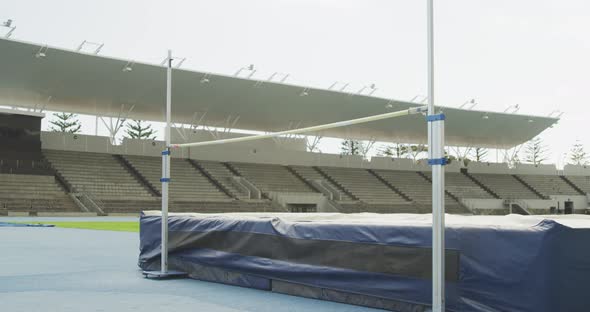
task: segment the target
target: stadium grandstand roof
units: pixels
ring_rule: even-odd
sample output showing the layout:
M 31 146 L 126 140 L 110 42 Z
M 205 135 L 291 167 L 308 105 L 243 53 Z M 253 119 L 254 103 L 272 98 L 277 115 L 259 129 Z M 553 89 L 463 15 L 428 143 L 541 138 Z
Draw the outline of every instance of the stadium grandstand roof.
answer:
M 165 70 L 163 66 L 101 56 L 33 43 L 0 38 L 0 105 L 116 117 L 123 111 L 130 110 L 128 118 L 156 121 L 164 121 L 165 99 Z M 322 124 L 379 114 L 419 106 L 420 104 L 322 89 L 180 69 L 173 71 L 172 120 L 176 123 L 193 123 L 193 116 L 197 113 L 200 125 L 216 127 L 225 126 L 229 117 L 238 118 L 233 128 L 269 132 Z M 446 108 L 442 108 L 447 117 L 446 131 L 446 144 L 456 146 L 475 146 L 499 148 L 509 148 L 527 141 L 557 122 L 557 118 Z M 324 131 L 321 135 L 340 138 L 369 139 L 392 142 L 426 143 L 426 127 L 423 116 L 416 115 Z

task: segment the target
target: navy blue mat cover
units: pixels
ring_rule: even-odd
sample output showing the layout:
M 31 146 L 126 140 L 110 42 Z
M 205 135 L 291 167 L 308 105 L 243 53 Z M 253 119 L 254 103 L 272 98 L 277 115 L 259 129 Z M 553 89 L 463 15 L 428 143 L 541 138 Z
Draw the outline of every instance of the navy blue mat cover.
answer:
M 316 214 L 308 218 L 302 215 L 236 214 L 170 214 L 169 221 L 170 263 L 186 269 L 200 270 L 210 268 L 209 280 L 227 282 L 227 274 L 237 273 L 239 277 L 233 284 L 262 289 L 270 289 L 273 280 L 424 306 L 431 305 L 431 230 L 428 215 L 422 215 Z M 590 297 L 585 286 L 590 279 L 590 225 L 590 218 L 577 223 L 583 226 L 569 227 L 565 221 L 511 216 L 501 217 L 465 217 L 449 216 L 446 231 L 446 302 L 448 311 L 523 311 L 548 312 L 563 311 L 574 312 L 590 311 Z M 140 218 L 140 246 L 139 265 L 143 270 L 160 269 L 160 213 L 146 212 Z

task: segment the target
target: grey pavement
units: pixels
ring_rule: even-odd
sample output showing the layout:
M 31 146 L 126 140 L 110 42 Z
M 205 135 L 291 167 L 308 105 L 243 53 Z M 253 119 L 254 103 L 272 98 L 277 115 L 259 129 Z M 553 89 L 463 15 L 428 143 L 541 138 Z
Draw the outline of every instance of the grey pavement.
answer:
M 157 311 L 205 311 L 218 312 L 241 311 L 263 312 L 302 311 L 323 311 L 356 312 L 377 310 L 354 306 L 285 295 L 264 291 L 187 279 L 158 281 L 143 278 L 137 266 L 138 246 L 138 233 L 133 233 L 56 228 L 24 228 L 0 227 L 0 310 L 16 312 L 23 311 L 138 311 L 146 312 Z M 0 218 L 0 222 L 7 222 L 9 218 Z

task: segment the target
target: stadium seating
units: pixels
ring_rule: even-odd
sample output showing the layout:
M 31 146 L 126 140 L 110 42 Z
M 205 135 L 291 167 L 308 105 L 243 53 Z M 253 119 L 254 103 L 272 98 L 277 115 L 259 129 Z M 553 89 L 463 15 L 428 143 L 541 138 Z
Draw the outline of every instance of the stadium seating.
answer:
M 226 201 L 233 200 L 218 189 L 204 176 L 199 172 L 185 159 L 172 158 L 170 170 L 173 183 L 170 183 L 170 199 L 173 201 L 193 201 L 197 202 Z M 155 157 L 133 156 L 125 156 L 128 161 L 156 188 L 161 192 L 161 158 Z
M 431 183 L 422 177 L 418 173 L 411 171 L 402 171 L 378 170 L 376 173 L 393 185 L 397 187 L 400 191 L 408 196 L 414 201 L 424 206 L 429 207 L 432 203 L 432 188 Z M 446 196 L 446 203 L 451 204 L 458 204 L 456 201 L 448 196 Z
M 41 212 L 69 212 L 80 211 L 79 209 L 60 187 L 56 182 L 54 176 L 41 175 L 0 174 L 0 209 L 12 211 L 19 211 L 28 212 L 32 211 Z
M 207 161 L 199 161 L 198 162 L 204 170 L 205 170 L 220 183 L 234 196 L 239 199 L 244 200 L 249 199 L 249 196 L 241 191 L 231 182 L 231 177 L 235 176 L 226 166 L 219 162 Z
M 471 175 L 498 195 L 503 199 L 540 199 L 540 197 L 530 190 L 511 175 L 503 174 L 489 174 L 471 173 Z
M 324 183 L 328 183 L 333 189 L 339 189 L 339 187 L 335 185 L 331 182 L 324 178 L 317 170 L 312 167 L 300 166 L 291 166 L 291 168 L 297 172 L 300 176 L 308 181 L 320 180 Z M 349 195 L 344 192 L 339 192 L 340 197 L 342 201 L 354 201 Z
M 581 195 L 559 176 L 555 175 L 519 175 L 520 178 L 544 196 L 547 197 L 551 195 Z
M 366 170 L 365 169 L 326 167 L 320 168 L 327 174 L 339 183 L 347 190 L 365 203 L 378 204 L 390 204 L 394 205 L 407 204 L 410 203 L 393 191 Z
M 446 172 L 445 175 L 445 187 L 447 191 L 459 198 L 493 199 L 493 196 L 477 185 L 462 173 L 452 172 Z M 431 178 L 431 172 L 425 172 L 425 176 L 426 175 Z
M 567 176 L 567 179 L 573 183 L 580 189 L 587 194 L 590 194 L 590 176 Z
M 282 193 L 307 195 L 317 193 L 317 188 L 313 182 L 319 180 L 333 192 L 340 192 L 334 204 L 341 212 L 415 213 L 428 213 L 432 210 L 430 172 L 387 170 L 372 170 L 357 168 L 294 166 L 232 162 L 228 163 L 173 158 L 171 162 L 170 211 L 222 212 L 239 211 L 285 211 L 285 207 L 268 199 L 252 199 L 231 180 L 238 175 L 244 178 L 272 199 L 273 194 Z M 157 191 L 161 191 L 161 158 L 142 156 L 115 156 L 111 154 L 50 150 L 43 151 L 51 166 L 74 191 L 88 194 L 95 198 L 105 213 L 136 213 L 142 210 L 160 209 L 161 201 Z M 502 199 L 539 199 L 552 195 L 581 195 L 579 190 L 590 192 L 590 177 L 568 177 L 568 181 L 556 175 L 523 175 L 470 173 L 472 177 L 482 184 L 476 183 L 463 173 L 446 172 L 446 211 L 450 213 L 471 213 L 459 200 L 464 199 L 492 199 L 496 197 L 485 191 L 486 187 Z M 6 175 L 35 181 L 21 180 L 7 183 L 0 195 L 0 203 L 9 210 L 29 211 L 33 207 L 40 210 L 80 211 L 57 183 L 52 176 L 21 178 L 25 175 Z
M 309 186 L 294 175 L 286 168 L 284 166 L 276 165 L 259 164 L 237 163 L 230 164 L 243 176 L 260 188 L 262 192 L 266 193 L 271 192 L 296 193 L 304 193 L 315 192 Z
M 149 200 L 153 196 L 110 154 L 47 150 L 45 150 L 44 154 L 50 162 L 55 170 L 61 173 L 74 188 L 74 192 L 81 192 L 102 200 L 123 199 L 130 200 L 134 199 L 139 200 Z

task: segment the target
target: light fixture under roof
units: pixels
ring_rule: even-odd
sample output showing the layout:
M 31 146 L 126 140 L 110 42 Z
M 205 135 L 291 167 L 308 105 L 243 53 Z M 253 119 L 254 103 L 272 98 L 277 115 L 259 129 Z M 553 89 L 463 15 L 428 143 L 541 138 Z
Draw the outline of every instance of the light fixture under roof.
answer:
M 210 81 L 209 77 L 209 73 L 207 73 L 199 80 L 200 84 L 208 84 Z
M 385 108 L 387 109 L 391 109 L 395 106 L 392 104 L 396 101 L 393 99 L 391 99 L 386 103 Z
M 48 48 L 47 46 L 43 46 L 34 54 L 35 58 L 45 58 Z
M 309 89 L 308 88 L 304 88 L 306 89 L 303 89 L 301 93 L 298 95 L 302 97 L 307 96 L 309 95 L 309 91 L 308 93 Z
M 128 61 L 124 67 L 122 69 L 123 72 L 131 72 L 133 69 L 134 62 L 130 61 Z
M 483 119 L 487 120 L 488 118 L 489 120 L 489 115 L 485 114 L 487 115 L 483 115 L 482 118 Z

